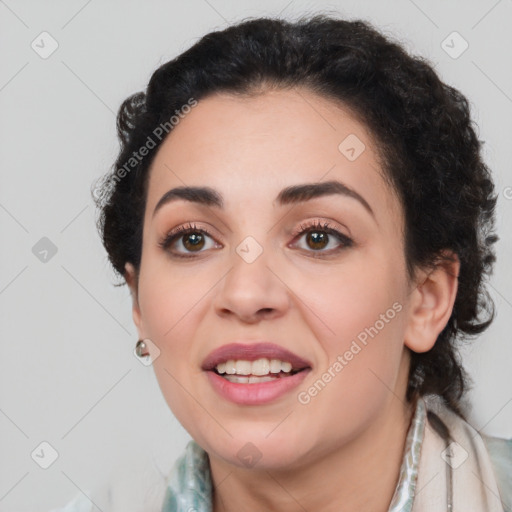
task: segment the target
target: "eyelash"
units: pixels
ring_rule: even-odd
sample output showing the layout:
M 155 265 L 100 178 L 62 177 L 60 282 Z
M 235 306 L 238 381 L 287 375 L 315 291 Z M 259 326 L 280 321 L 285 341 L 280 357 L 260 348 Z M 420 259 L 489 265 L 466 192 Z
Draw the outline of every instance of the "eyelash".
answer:
M 299 228 L 293 235 L 294 239 L 310 231 L 317 231 L 324 232 L 335 237 L 340 241 L 342 245 L 335 249 L 328 251 L 306 251 L 319 254 L 311 257 L 318 258 L 322 258 L 329 256 L 353 245 L 353 240 L 346 235 L 331 227 L 329 222 L 322 223 L 317 220 L 309 224 L 301 224 Z M 199 228 L 194 224 L 189 224 L 179 227 L 167 234 L 158 244 L 163 250 L 170 252 L 169 248 L 174 241 L 187 234 L 198 233 L 213 238 L 207 230 Z M 191 255 L 186 255 L 179 253 L 171 253 L 173 257 L 185 259 L 197 257 L 194 253 L 188 253 Z M 198 251 L 199 254 L 204 251 Z

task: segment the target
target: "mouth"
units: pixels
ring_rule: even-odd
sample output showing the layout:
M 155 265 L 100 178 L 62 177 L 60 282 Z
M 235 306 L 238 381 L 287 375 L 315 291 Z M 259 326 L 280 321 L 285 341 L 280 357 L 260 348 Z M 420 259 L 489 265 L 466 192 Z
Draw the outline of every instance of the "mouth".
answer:
M 301 368 L 294 368 L 291 362 L 277 359 L 260 358 L 252 361 L 248 360 L 237 360 L 231 359 L 220 363 L 211 371 L 230 382 L 248 384 L 268 382 L 278 379 L 290 377 L 310 367 L 306 366 Z
M 272 343 L 265 342 L 248 345 L 237 343 L 226 345 L 212 352 L 203 363 L 202 368 L 206 373 L 212 386 L 222 397 L 238 404 L 251 405 L 263 404 L 276 399 L 299 384 L 312 369 L 311 363 L 286 349 Z

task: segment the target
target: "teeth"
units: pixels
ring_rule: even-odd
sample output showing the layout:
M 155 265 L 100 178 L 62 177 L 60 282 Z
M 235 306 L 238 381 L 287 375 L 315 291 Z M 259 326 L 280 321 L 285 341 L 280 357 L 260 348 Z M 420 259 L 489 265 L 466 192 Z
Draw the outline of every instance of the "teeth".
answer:
M 230 374 L 235 374 L 236 372 L 236 365 L 234 360 L 227 360 L 225 364 L 225 373 Z
M 266 382 L 278 379 L 280 378 L 276 376 L 254 376 L 246 377 L 248 376 L 230 375 L 226 375 L 225 378 L 231 382 L 238 383 L 257 383 Z
M 270 372 L 273 373 L 278 373 L 281 371 L 281 367 L 282 365 L 281 361 L 276 359 L 272 359 L 271 361 L 270 359 Z
M 252 362 L 243 360 L 239 360 L 235 362 L 236 374 L 239 375 L 248 375 L 252 373 Z
M 288 362 L 283 362 L 281 365 L 282 371 L 288 373 L 286 372 L 290 372 L 292 368 L 292 364 Z
M 276 374 L 280 372 L 289 373 L 292 368 L 292 364 L 288 362 L 275 359 L 261 358 L 254 361 L 240 360 L 229 360 L 216 366 L 216 369 L 219 374 L 236 375 L 244 375 L 263 376 L 271 374 Z
M 252 362 L 251 367 L 252 365 L 252 369 L 251 373 L 254 375 L 259 376 L 267 375 L 269 373 L 270 369 L 270 362 L 268 359 L 264 358 L 260 358 Z

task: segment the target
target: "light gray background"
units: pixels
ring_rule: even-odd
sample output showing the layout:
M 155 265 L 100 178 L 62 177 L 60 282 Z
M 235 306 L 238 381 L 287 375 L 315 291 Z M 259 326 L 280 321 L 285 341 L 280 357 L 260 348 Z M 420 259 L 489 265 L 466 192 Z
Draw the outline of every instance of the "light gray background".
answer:
M 201 0 L 181 1 L 63 0 L 53 2 L 0 0 L 0 166 L 2 175 L 0 192 L 1 252 L 0 296 L 2 355 L 0 362 L 0 511 L 43 511 L 63 504 L 79 491 L 100 485 L 114 473 L 153 456 L 165 470 L 171 466 L 189 438 L 166 406 L 151 367 L 144 367 L 132 354 L 137 335 L 132 322 L 129 289 L 113 287 L 114 277 L 95 228 L 95 213 L 89 190 L 94 180 L 109 169 L 116 155 L 115 111 L 128 94 L 144 89 L 154 69 L 186 49 L 207 32 L 246 17 L 279 14 L 293 18 L 302 13 L 335 10 L 349 18 L 363 17 L 405 42 L 407 48 L 432 60 L 445 81 L 461 89 L 470 98 L 481 139 L 485 140 L 485 159 L 494 171 L 497 189 L 500 193 L 497 218 L 498 262 L 490 287 L 499 312 L 493 326 L 465 352 L 465 363 L 474 379 L 472 425 L 488 434 L 512 437 L 512 347 L 509 328 L 512 311 L 512 226 L 512 143 L 512 31 L 512 1 L 340 1 L 336 2 Z M 45 440 L 57 450 L 59 458 L 46 471 L 34 462 L 30 454 Z M 44 60 L 30 46 L 43 30 L 49 32 L 60 47 Z M 455 30 L 470 44 L 467 50 L 455 60 L 440 45 Z M 58 252 L 46 262 L 40 261 L 31 250 L 42 237 L 50 238 Z

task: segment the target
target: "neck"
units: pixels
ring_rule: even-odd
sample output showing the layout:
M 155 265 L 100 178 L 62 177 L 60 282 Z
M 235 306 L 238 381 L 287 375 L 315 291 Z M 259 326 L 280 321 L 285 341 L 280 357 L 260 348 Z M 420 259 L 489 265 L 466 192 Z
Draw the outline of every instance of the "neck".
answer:
M 403 457 L 407 433 L 415 410 L 415 404 L 404 404 L 394 395 L 379 417 L 370 427 L 350 443 L 319 457 L 312 462 L 297 469 L 259 470 L 227 467 L 220 460 L 209 457 L 213 487 L 213 512 L 233 512 L 243 510 L 261 510 L 287 512 L 295 512 L 299 510 L 322 512 L 357 512 L 364 510 L 375 512 L 387 512 L 397 484 Z

